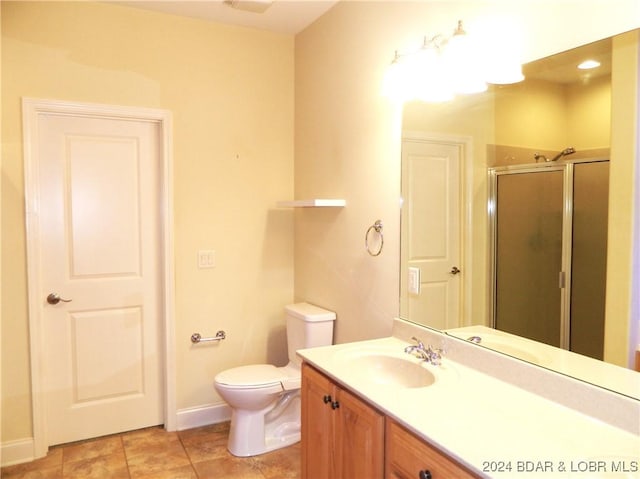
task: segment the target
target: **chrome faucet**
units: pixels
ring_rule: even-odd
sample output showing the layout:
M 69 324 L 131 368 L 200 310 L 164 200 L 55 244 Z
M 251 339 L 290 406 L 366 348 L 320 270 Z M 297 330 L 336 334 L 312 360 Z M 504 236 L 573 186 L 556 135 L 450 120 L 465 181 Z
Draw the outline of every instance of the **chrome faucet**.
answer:
M 416 341 L 417 344 L 408 346 L 405 348 L 404 352 L 408 354 L 412 354 L 423 360 L 436 366 L 441 364 L 441 360 L 444 353 L 443 349 L 435 349 L 430 346 L 425 347 L 424 343 L 416 337 L 412 337 L 412 340 Z
M 403 351 L 408 354 L 414 354 L 419 357 L 422 357 L 422 359 L 426 359 L 425 354 L 426 353 L 425 348 L 423 342 L 414 336 L 411 340 L 416 341 L 417 344 L 408 346 Z

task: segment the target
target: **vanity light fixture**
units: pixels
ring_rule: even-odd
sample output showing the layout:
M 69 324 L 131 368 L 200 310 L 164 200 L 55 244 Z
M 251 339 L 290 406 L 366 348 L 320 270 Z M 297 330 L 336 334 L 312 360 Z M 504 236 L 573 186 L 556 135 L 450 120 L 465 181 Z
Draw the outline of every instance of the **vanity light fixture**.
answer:
M 470 94 L 486 91 L 489 83 L 496 84 L 516 83 L 523 80 L 521 64 L 515 59 L 517 55 L 507 54 L 482 47 L 480 41 L 469 36 L 460 20 L 451 37 L 446 37 L 440 34 L 429 38 L 425 37 L 422 47 L 415 51 L 404 54 L 396 52 L 386 78 L 385 90 L 388 95 L 405 101 L 412 100 L 420 100 L 430 102 L 439 102 L 451 100 L 457 94 Z

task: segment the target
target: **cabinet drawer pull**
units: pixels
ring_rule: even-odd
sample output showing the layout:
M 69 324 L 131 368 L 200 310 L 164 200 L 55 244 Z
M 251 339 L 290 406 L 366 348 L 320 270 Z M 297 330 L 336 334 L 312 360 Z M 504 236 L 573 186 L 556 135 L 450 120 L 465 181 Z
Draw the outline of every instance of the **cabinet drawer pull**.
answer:
M 338 401 L 334 401 L 336 402 L 332 402 L 331 405 L 332 409 L 334 409 L 334 410 L 339 408 L 339 406 L 340 406 Z
M 331 402 L 332 400 L 331 395 L 325 395 L 323 398 L 323 402 L 326 404 Z
M 432 479 L 432 475 L 430 471 L 428 470 L 421 470 L 419 473 L 419 479 Z

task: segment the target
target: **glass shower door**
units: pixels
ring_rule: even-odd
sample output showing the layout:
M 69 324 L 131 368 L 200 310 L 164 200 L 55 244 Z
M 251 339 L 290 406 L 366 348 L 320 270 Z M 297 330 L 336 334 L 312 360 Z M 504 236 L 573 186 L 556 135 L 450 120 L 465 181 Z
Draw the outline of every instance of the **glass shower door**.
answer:
M 564 174 L 562 169 L 546 169 L 536 171 L 510 172 L 496 175 L 496 214 L 494 314 L 496 328 L 500 330 L 556 346 L 561 347 L 561 311 L 562 291 L 559 284 L 562 264 L 563 223 L 564 205 L 563 196 Z
M 575 164 L 573 168 L 573 220 L 571 294 L 570 347 L 572 351 L 598 359 L 603 359 L 605 311 L 608 217 L 609 161 Z

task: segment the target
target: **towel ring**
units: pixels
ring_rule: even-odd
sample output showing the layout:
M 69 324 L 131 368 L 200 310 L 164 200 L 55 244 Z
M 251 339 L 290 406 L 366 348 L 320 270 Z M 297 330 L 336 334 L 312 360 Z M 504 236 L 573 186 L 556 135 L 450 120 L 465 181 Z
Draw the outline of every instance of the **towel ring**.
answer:
M 365 236 L 365 247 L 368 253 L 372 256 L 378 256 L 382 251 L 384 243 L 384 238 L 382 230 L 383 229 L 383 225 L 381 220 L 377 220 L 376 222 L 367 229 Z M 373 229 L 380 237 L 379 244 L 377 251 L 373 251 L 369 245 L 369 235 Z

